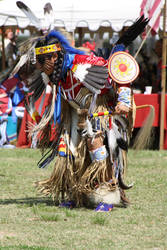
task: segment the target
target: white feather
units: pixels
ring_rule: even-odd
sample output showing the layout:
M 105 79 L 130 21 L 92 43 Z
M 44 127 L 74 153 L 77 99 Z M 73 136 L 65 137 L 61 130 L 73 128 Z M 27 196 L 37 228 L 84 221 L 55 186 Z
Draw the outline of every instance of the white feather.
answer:
M 95 136 L 94 135 L 94 134 L 91 123 L 88 119 L 87 117 L 86 121 L 86 125 L 87 135 L 91 137 Z
M 117 146 L 117 143 L 115 133 L 113 129 L 114 128 L 107 130 L 108 145 L 109 147 L 110 155 L 110 159 L 112 163 L 113 161 L 113 153 L 114 153 Z
M 53 10 L 53 9 L 50 3 L 46 3 L 44 7 L 44 17 L 45 21 L 44 19 L 45 25 L 46 27 L 51 30 L 52 29 L 55 27 L 54 22 L 55 16 Z
M 28 60 L 28 56 L 29 55 L 25 54 L 21 56 L 19 61 L 16 65 L 13 70 L 10 74 L 9 78 L 12 78 L 19 70 L 27 61 Z
M 120 162 L 119 166 L 122 173 L 124 167 L 123 160 L 122 150 L 120 148 L 119 150 L 119 164 Z
M 43 81 L 45 84 L 45 86 L 47 86 L 50 80 L 49 79 L 48 75 L 45 74 L 47 73 L 42 72 L 41 74 Z
M 73 108 L 71 114 L 72 115 L 71 120 L 71 128 L 72 126 L 71 135 L 70 144 L 69 146 L 71 151 L 74 156 L 76 155 L 77 151 L 77 149 L 76 151 L 79 141 L 79 135 L 77 131 L 78 127 L 77 126 L 78 122 L 78 118 L 77 114 Z
M 86 74 L 88 74 L 88 73 L 87 69 L 91 67 L 91 64 L 79 64 L 77 67 L 76 71 L 74 73 L 74 77 L 82 82 L 84 81 Z
M 41 29 L 42 27 L 40 19 L 38 19 L 28 6 L 24 3 L 20 1 L 16 2 L 16 3 L 18 7 L 27 17 L 30 21 L 37 29 Z
M 115 115 L 114 118 L 116 120 L 118 120 L 121 125 L 124 131 L 125 130 L 126 130 L 128 126 L 128 122 L 127 122 L 126 118 L 120 115 Z
M 98 89 L 97 89 L 89 84 L 85 81 L 85 77 L 88 73 L 87 69 L 91 67 L 93 65 L 89 64 L 79 64 L 77 67 L 77 68 L 74 73 L 74 77 L 80 81 L 80 83 L 81 81 L 83 85 L 93 93 L 98 95 L 99 94 L 102 92 Z
M 118 132 L 118 127 L 113 121 L 112 126 L 112 127 L 114 131 L 116 138 L 117 139 L 121 137 L 121 135 L 119 131 Z

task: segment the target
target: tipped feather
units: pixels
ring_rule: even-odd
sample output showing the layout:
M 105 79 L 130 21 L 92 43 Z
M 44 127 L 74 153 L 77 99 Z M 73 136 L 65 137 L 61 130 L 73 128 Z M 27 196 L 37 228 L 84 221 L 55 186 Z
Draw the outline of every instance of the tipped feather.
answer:
M 108 145 L 110 154 L 110 161 L 112 162 L 114 161 L 114 157 L 115 153 L 113 152 L 116 152 L 117 144 L 115 133 L 113 129 L 111 129 L 107 130 Z
M 45 23 L 48 28 L 49 29 L 53 29 L 54 27 L 54 15 L 52 5 L 50 3 L 46 3 L 44 6 L 44 11 Z
M 126 151 L 128 150 L 128 145 L 126 141 L 122 138 L 118 138 L 117 141 L 118 146 L 122 149 Z
M 137 38 L 137 36 L 141 34 L 144 30 L 149 21 L 149 19 L 143 17 L 145 16 L 143 14 L 133 25 L 132 24 L 119 39 L 116 43 L 117 44 L 125 44 L 123 45 L 128 46 L 131 42 Z
M 32 96 L 28 96 L 26 99 L 25 97 L 24 104 L 27 111 L 27 112 L 30 114 L 31 118 L 35 110 L 35 107 Z
M 28 59 L 28 55 L 26 54 L 25 54 L 21 56 L 20 59 L 17 64 L 16 64 L 14 68 L 10 74 L 9 78 L 12 78 L 19 70 L 25 63 L 26 65 L 26 63 Z
M 128 146 L 127 142 L 123 139 L 119 131 L 118 130 L 118 126 L 114 123 L 112 124 L 113 128 L 116 138 L 117 143 L 120 148 L 127 151 L 128 147 Z
M 123 190 L 127 190 L 133 187 L 134 184 L 132 183 L 128 185 L 125 184 L 122 177 L 121 173 L 119 173 L 118 178 L 119 187 L 123 189 Z
M 50 14 L 54 11 L 53 10 L 51 3 L 46 3 L 44 6 L 44 14 Z
M 87 69 L 88 72 L 92 72 L 99 73 L 108 74 L 108 69 L 107 68 L 102 66 L 92 65 L 93 66 Z
M 30 21 L 36 28 L 41 29 L 41 23 L 40 21 L 30 9 L 30 8 L 23 3 L 24 2 L 18 1 L 17 0 L 16 4 L 19 9 L 25 14 Z

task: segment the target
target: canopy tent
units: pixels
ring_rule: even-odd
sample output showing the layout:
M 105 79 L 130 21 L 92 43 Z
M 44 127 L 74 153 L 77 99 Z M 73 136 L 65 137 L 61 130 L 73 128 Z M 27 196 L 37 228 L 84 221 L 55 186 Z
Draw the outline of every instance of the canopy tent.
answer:
M 58 1 L 54 0 L 22 0 L 32 11 L 39 20 L 43 28 L 47 28 L 48 25 L 47 20 L 45 15 L 44 17 L 44 5 L 49 2 L 51 3 L 54 13 L 53 12 L 54 20 L 54 25 L 57 27 L 64 27 L 68 31 L 74 33 L 78 33 L 78 40 L 80 45 L 85 33 L 89 33 L 93 39 L 95 33 L 102 39 L 104 32 L 108 32 L 110 37 L 112 37 L 112 32 L 114 31 L 119 32 L 123 26 L 127 26 L 132 24 L 139 16 L 141 0 L 130 0 L 126 1 L 122 0 L 105 0 L 101 1 L 91 0 L 92 1 L 86 0 L 82 1 L 74 0 L 69 1 L 65 0 Z M 5 56 L 4 51 L 4 39 L 5 29 L 10 28 L 17 29 L 15 28 L 24 29 L 28 29 L 34 32 L 34 25 L 33 20 L 30 21 L 20 9 L 16 5 L 17 0 L 0 0 L 0 26 L 2 33 L 2 58 L 3 56 L 2 64 L 3 64 L 2 68 L 5 68 L 4 60 Z
M 88 27 L 92 31 L 98 30 L 100 26 L 109 27 L 116 31 L 121 30 L 122 26 L 130 20 L 131 23 L 139 17 L 140 8 L 141 0 L 130 0 L 126 1 L 122 0 L 106 0 L 100 1 L 90 0 L 92 1 L 86 0 L 82 1 L 74 0 L 69 1 L 63 0 L 59 1 L 53 0 L 22 0 L 34 13 L 41 21 L 45 27 L 44 13 L 43 10 L 44 5 L 48 2 L 50 2 L 52 6 L 54 11 L 55 23 L 56 26 L 61 26 L 65 27 L 67 31 L 74 31 L 78 27 Z M 26 19 L 24 14 L 16 5 L 16 1 L 6 0 L 2 0 L 0 3 L 0 26 L 9 25 L 17 25 L 21 28 L 24 28 L 30 25 L 30 21 Z

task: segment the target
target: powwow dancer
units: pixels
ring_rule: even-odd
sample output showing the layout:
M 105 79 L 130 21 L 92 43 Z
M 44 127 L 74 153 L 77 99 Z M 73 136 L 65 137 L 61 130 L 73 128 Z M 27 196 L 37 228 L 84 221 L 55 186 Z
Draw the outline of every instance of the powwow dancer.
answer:
M 37 125 L 31 129 L 31 135 L 36 136 L 38 144 L 42 151 L 43 155 L 42 159 L 38 162 L 38 167 L 43 168 L 55 159 L 55 166 L 50 178 L 37 183 L 39 190 L 45 194 L 51 196 L 60 201 L 65 200 L 72 201 L 78 206 L 97 206 L 99 203 L 104 205 L 126 203 L 128 202 L 124 190 L 131 188 L 132 185 L 126 186 L 123 181 L 123 176 L 126 165 L 126 157 L 129 139 L 132 131 L 132 124 L 130 121 L 132 114 L 132 99 L 131 83 L 138 75 L 139 70 L 138 65 L 134 58 L 124 51 L 126 47 L 143 31 L 149 20 L 140 17 L 117 42 L 114 47 L 108 60 L 92 55 L 85 55 L 83 51 L 78 50 L 70 46 L 67 40 L 63 37 L 61 33 L 55 30 L 50 31 L 47 35 L 32 39 L 26 51 L 21 57 L 19 62 L 16 66 L 11 75 L 16 73 L 25 63 L 31 72 L 34 66 L 34 71 L 30 75 L 28 80 L 29 84 L 29 88 L 32 94 L 29 96 L 27 105 L 29 112 L 36 118 L 40 117 L 34 109 L 34 103 L 42 94 L 48 83 L 52 88 L 52 94 L 51 101 L 47 108 L 45 113 L 41 119 L 36 119 Z M 53 127 L 56 128 L 55 138 L 48 152 L 43 154 L 48 149 Z

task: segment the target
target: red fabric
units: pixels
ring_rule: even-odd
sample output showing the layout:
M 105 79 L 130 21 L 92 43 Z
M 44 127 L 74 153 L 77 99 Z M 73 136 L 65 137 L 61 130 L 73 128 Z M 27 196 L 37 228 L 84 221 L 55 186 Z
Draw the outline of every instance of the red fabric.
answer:
M 159 94 L 153 94 L 149 95 L 141 94 L 135 94 L 134 97 L 136 105 L 137 106 L 141 105 L 150 104 L 154 106 L 155 110 L 155 117 L 153 125 L 155 127 L 159 127 L 160 125 L 160 113 L 161 95 Z M 138 109 L 136 112 L 136 118 L 134 127 L 137 128 L 142 126 L 149 113 L 149 108 L 147 107 L 148 108 Z M 165 97 L 165 109 L 164 126 L 164 149 L 167 149 L 167 94 Z
M 24 93 L 24 91 L 22 89 L 24 85 L 24 83 L 19 79 L 18 75 L 15 75 L 14 77 L 6 79 L 2 84 L 1 86 L 2 86 L 0 90 L 0 94 L 3 93 L 4 90 L 4 93 L 8 94 L 11 93 L 9 94 L 13 93 L 10 91 L 13 91 L 16 87 L 17 86 L 19 87 L 21 92 L 22 92 L 23 95 Z M 24 100 L 22 100 L 17 106 L 25 107 L 24 106 Z M 7 102 L 7 100 L 8 96 L 5 100 L 5 97 L 3 100 L 6 104 Z
M 146 104 L 150 104 L 154 106 L 155 110 L 155 117 L 153 125 L 154 127 L 158 127 L 159 125 L 159 119 L 160 101 L 160 95 L 156 94 L 147 95 L 143 94 L 135 94 L 134 97 L 136 106 L 144 105 Z M 137 128 L 142 126 L 149 113 L 150 109 L 148 106 L 147 108 L 137 109 L 136 114 L 136 118 L 134 127 Z
M 8 94 L 15 86 L 16 88 L 17 83 L 21 82 L 20 81 L 18 77 L 12 77 L 14 78 L 9 78 L 2 83 L 2 84 Z
M 153 34 L 158 32 L 159 27 L 161 11 L 162 7 L 163 9 L 163 1 L 159 0 L 151 0 L 153 1 L 147 0 L 143 0 L 141 4 L 140 16 L 144 14 L 145 18 L 148 18 L 149 20 L 149 25 L 152 29 L 153 30 Z
M 35 124 L 31 117 L 30 116 L 25 109 L 24 114 L 24 116 L 22 120 L 20 131 L 18 137 L 16 146 L 18 147 L 29 148 L 31 145 L 31 141 L 29 137 L 28 136 L 28 131 L 27 133 L 29 121 L 30 122 L 32 123 Z
M 63 88 L 67 97 L 67 98 L 71 99 L 73 96 L 73 94 L 75 98 L 81 88 L 82 86 L 82 84 L 78 84 L 76 79 L 73 76 L 73 87 L 71 81 L 70 73 L 68 71 L 67 75 L 66 80 L 65 82 L 61 82 L 61 85 Z
M 164 149 L 167 149 L 167 130 L 165 130 L 164 133 Z
M 0 97 L 0 114 L 2 111 L 3 114 L 7 112 L 8 108 L 9 97 L 8 96 L 5 91 L 6 90 L 4 90 L 0 88 L 0 96 L 3 95 L 4 95 L 4 97 Z
M 88 64 L 101 66 L 106 65 L 107 62 L 104 58 L 100 57 L 96 57 L 93 55 L 75 55 L 73 62 L 73 67 L 78 64 L 84 64 L 88 63 Z
M 22 120 L 21 126 L 17 141 L 17 147 L 29 148 L 31 145 L 31 140 L 28 135 L 28 130 L 30 123 L 33 124 L 35 124 L 35 122 L 31 117 L 27 111 L 25 109 L 24 114 L 24 116 Z M 44 111 L 45 109 L 45 108 L 50 102 L 51 95 L 50 94 L 46 94 L 45 100 L 42 109 L 42 115 Z M 42 96 L 36 101 L 35 106 L 36 110 L 38 110 L 41 102 Z

